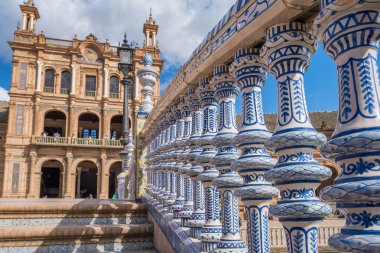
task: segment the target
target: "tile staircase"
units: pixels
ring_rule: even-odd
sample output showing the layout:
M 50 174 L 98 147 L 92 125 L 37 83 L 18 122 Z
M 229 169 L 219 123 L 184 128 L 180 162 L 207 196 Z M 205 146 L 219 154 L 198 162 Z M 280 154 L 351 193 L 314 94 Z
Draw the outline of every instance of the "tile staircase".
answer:
M 145 205 L 116 200 L 74 199 L 69 200 L 65 199 L 0 199 L 0 253 L 54 253 L 58 252 L 66 253 L 73 252 L 77 253 L 114 252 L 139 253 L 151 253 L 155 252 L 153 245 L 153 226 L 147 220 L 147 209 Z

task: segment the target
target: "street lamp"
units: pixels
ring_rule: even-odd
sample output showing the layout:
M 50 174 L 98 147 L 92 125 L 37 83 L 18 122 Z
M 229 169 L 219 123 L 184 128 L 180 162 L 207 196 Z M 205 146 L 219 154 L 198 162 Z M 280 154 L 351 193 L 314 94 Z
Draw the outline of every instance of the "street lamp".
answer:
M 128 43 L 127 38 L 125 33 L 123 43 L 118 49 L 118 53 L 120 60 L 119 66 L 119 70 L 123 73 L 123 78 L 122 82 L 124 89 L 123 115 L 123 149 L 120 154 L 122 161 L 122 172 L 117 176 L 118 182 L 118 194 L 120 199 L 125 199 L 125 175 L 129 170 L 132 157 L 132 154 L 134 150 L 134 146 L 132 142 L 132 134 L 130 130 L 129 122 L 128 101 L 128 89 L 133 83 L 132 79 L 128 77 L 129 73 L 133 70 L 133 49 Z

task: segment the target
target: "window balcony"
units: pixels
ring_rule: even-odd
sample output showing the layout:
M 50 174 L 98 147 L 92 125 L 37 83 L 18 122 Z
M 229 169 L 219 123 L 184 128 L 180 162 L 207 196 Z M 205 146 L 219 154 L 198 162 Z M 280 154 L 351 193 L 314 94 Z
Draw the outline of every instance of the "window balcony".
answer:
M 95 91 L 86 90 L 85 92 L 85 96 L 94 97 L 95 97 Z
M 117 93 L 112 93 L 111 91 L 110 96 L 110 98 L 113 99 L 118 99 L 119 98 L 119 94 Z
M 53 146 L 77 146 L 90 147 L 121 148 L 123 147 L 122 143 L 118 140 L 97 139 L 85 138 L 75 138 L 63 137 L 41 136 L 33 136 L 32 139 L 32 144 L 34 145 Z
M 44 87 L 44 93 L 54 93 L 54 87 Z
M 69 89 L 65 88 L 61 88 L 60 91 L 61 94 L 68 95 L 70 91 Z

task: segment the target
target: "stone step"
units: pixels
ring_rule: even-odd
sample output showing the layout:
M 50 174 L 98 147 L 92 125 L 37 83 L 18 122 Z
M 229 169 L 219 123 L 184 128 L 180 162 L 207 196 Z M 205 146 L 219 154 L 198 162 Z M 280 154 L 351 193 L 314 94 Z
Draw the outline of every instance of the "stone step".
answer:
M 108 250 L 120 251 L 129 249 L 138 250 L 149 250 L 153 249 L 153 226 L 150 224 L 134 224 L 132 225 L 88 225 L 84 226 L 80 225 L 41 226 L 32 226 L 4 227 L 0 229 L 0 252 L 89 252 L 94 252 Z M 19 249 L 16 251 L 15 248 Z
M 147 207 L 145 205 L 117 200 L 95 200 L 90 199 L 80 200 L 47 199 L 35 200 L 18 200 L 0 199 L 0 226 L 5 226 L 60 225 L 92 225 L 141 224 L 146 222 Z
M 153 240 L 153 225 L 147 222 L 147 209 L 145 205 L 116 200 L 71 200 L 61 199 L 17 200 L 1 199 L 0 204 L 0 252 L 9 253 L 20 252 L 24 253 L 77 252 L 103 252 L 154 253 Z

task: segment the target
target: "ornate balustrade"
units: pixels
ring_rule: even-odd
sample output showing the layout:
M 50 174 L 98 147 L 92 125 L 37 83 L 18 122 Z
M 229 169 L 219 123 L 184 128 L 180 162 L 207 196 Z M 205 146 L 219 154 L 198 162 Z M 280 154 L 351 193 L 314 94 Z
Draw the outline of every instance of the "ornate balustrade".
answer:
M 121 148 L 123 147 L 122 143 L 118 140 L 97 139 L 83 138 L 58 137 L 44 136 L 33 136 L 31 142 L 32 144 L 37 145 L 43 145 L 48 146 L 52 145 L 65 146 L 78 146 L 99 147 L 104 147 Z
M 320 247 L 328 247 L 341 252 L 380 252 L 380 95 L 377 54 L 380 39 L 379 0 L 334 1 L 321 0 L 319 16 L 307 11 L 316 7 L 313 1 L 247 1 L 239 0 L 195 52 L 179 73 L 149 117 L 143 133 L 147 139 L 147 166 L 148 180 L 146 198 L 165 218 L 177 224 L 181 232 L 186 233 L 200 252 L 224 253 L 229 252 L 269 253 L 271 248 L 290 253 L 316 253 Z M 329 141 L 311 125 L 304 88 L 305 75 L 318 41 L 322 43 L 325 51 L 336 61 L 339 78 L 339 109 L 336 129 Z M 276 77 L 278 92 L 277 125 L 272 134 L 268 131 L 264 119 L 261 93 L 268 73 Z M 331 186 L 322 189 L 321 200 L 316 192 L 321 182 L 332 176 L 330 169 L 318 163 L 312 156 L 320 149 L 324 157 L 332 160 L 340 165 L 341 171 Z M 335 202 L 337 207 L 346 217 L 346 225 L 327 226 L 323 219 L 333 211 L 326 201 Z M 241 126 L 236 126 L 235 101 L 241 93 L 243 112 Z M 241 222 L 238 205 L 239 200 L 244 204 L 247 222 Z M 277 226 L 270 220 L 270 216 L 278 218 Z M 271 150 L 278 159 L 274 159 L 267 153 Z M 182 86 L 188 88 L 185 96 L 182 92 Z M 269 205 L 274 197 L 278 198 L 275 204 Z M 221 63 L 214 59 L 231 59 Z M 242 231 L 248 236 L 241 238 Z M 230 53 L 235 48 L 234 57 Z

